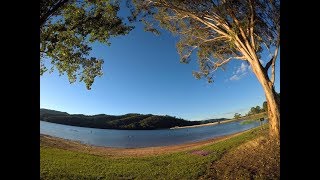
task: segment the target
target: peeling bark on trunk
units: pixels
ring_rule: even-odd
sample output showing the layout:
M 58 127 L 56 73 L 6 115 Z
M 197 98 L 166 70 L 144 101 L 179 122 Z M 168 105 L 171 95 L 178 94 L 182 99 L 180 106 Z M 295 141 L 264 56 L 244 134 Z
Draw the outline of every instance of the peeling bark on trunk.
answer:
M 271 98 L 271 100 L 269 96 L 269 99 L 267 98 L 268 107 L 269 125 L 270 131 L 270 135 L 276 139 L 280 140 L 280 100 L 279 100 L 275 91 L 273 87 L 272 86 L 270 91 L 273 92 L 270 94 Z M 267 97 L 267 95 L 265 96 Z
M 274 89 L 273 83 L 269 80 L 267 73 L 262 66 L 258 63 L 251 63 L 252 68 L 262 86 L 265 93 L 266 98 L 268 107 L 269 127 L 269 131 L 270 135 L 273 139 L 280 140 L 280 100 L 277 94 Z

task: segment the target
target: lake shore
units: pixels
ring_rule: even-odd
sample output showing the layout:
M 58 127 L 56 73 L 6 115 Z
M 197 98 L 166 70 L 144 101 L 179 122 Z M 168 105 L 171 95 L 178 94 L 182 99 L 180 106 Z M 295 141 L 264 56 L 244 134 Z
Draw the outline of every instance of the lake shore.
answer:
M 206 126 L 212 126 L 220 124 L 228 123 L 236 121 L 240 121 L 244 119 L 232 119 L 230 120 L 226 120 L 218 122 L 209 123 L 196 125 L 186 126 L 179 126 L 170 128 L 170 129 L 174 129 L 189 128 L 201 127 Z
M 180 126 L 169 128 L 172 129 L 176 129 L 187 128 L 191 128 L 207 126 L 212 126 L 220 124 L 228 123 L 237 121 L 248 120 L 260 119 L 262 117 L 266 118 L 266 113 L 264 112 L 262 113 L 256 114 L 245 117 L 243 117 L 240 119 L 233 119 L 225 120 L 218 122 L 209 123 L 196 125 L 186 126 Z
M 261 177 L 261 179 L 278 179 L 279 161 L 279 156 L 274 147 L 269 145 L 266 140 L 269 131 L 266 124 L 263 129 L 258 127 L 239 133 L 209 140 L 186 144 L 167 147 L 127 149 L 121 148 L 98 147 L 83 145 L 78 142 L 65 140 L 44 135 L 40 135 L 40 179 L 151 179 L 225 179 L 226 175 L 232 179 L 243 176 L 245 180 L 251 177 Z
M 69 140 L 51 136 L 49 135 L 40 134 L 40 146 L 45 147 L 51 147 L 61 149 L 69 150 L 78 152 L 82 152 L 95 155 L 113 157 L 124 157 L 131 156 L 129 157 L 146 156 L 155 155 L 169 153 L 195 149 L 200 147 L 214 143 L 225 140 L 249 131 L 249 130 L 244 131 L 228 135 L 217 137 L 211 139 L 195 142 L 181 144 L 177 145 L 163 146 L 155 147 L 133 148 L 119 148 L 111 147 L 95 146 L 81 143 L 78 141 Z

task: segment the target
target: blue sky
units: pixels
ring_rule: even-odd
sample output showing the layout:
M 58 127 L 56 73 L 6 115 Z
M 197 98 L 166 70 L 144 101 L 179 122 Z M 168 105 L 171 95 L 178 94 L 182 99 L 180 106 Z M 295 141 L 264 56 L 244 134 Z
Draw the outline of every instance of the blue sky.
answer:
M 261 86 L 247 64 L 242 61 L 236 60 L 231 61 L 227 66 L 226 71 L 218 70 L 214 76 L 215 83 L 209 84 L 204 80 L 196 80 L 192 75 L 192 71 L 198 69 L 197 60 L 195 56 L 189 64 L 181 64 L 175 46 L 178 38 L 163 30 L 161 36 L 156 36 L 148 32 L 144 32 L 141 24 L 135 24 L 135 29 L 126 36 L 117 37 L 111 40 L 111 46 L 107 46 L 97 43 L 93 43 L 93 48 L 92 55 L 98 58 L 104 58 L 104 63 L 103 68 L 104 74 L 101 78 L 96 78 L 91 90 L 86 89 L 84 83 L 80 82 L 70 84 L 66 76 L 59 76 L 56 71 L 51 74 L 47 73 L 40 77 L 40 107 L 45 108 L 63 111 L 74 114 L 78 113 L 85 114 L 108 114 L 117 115 L 129 113 L 157 114 L 162 115 L 170 115 L 190 120 L 198 120 L 223 117 L 230 118 L 237 112 L 243 114 L 247 112 L 252 106 L 261 105 L 265 99 L 265 97 Z M 276 66 L 276 81 L 275 83 L 276 91 L 280 93 L 280 86 L 279 82 L 280 76 L 280 63 L 278 58 Z M 268 59 L 267 54 L 262 55 L 263 60 Z

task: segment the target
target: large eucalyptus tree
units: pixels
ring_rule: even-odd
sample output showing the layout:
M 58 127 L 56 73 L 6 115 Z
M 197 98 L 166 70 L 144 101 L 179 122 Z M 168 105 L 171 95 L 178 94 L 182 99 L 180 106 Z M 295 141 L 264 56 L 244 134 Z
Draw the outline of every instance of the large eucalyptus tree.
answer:
M 280 0 L 133 0 L 132 13 L 132 20 L 139 19 L 144 23 L 147 30 L 157 33 L 159 27 L 164 28 L 175 34 L 179 35 L 180 40 L 177 44 L 177 48 L 181 58 L 181 62 L 188 63 L 193 52 L 197 52 L 199 67 L 199 71 L 193 73 L 196 78 L 207 78 L 209 82 L 213 82 L 212 75 L 218 68 L 222 68 L 232 60 L 244 61 L 250 64 L 253 72 L 262 86 L 267 100 L 270 129 L 270 135 L 276 139 L 280 139 L 280 99 L 274 89 L 275 75 L 275 64 L 280 46 Z M 260 62 L 262 50 L 268 50 L 271 55 L 265 66 Z

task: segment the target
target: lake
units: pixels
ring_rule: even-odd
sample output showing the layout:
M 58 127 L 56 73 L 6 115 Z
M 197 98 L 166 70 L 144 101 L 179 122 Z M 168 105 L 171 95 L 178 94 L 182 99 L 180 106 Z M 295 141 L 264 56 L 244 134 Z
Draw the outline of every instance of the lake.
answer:
M 81 143 L 98 146 L 116 147 L 123 148 L 128 148 L 151 147 L 173 145 L 181 144 L 200 141 L 244 131 L 259 126 L 261 122 L 257 121 L 249 124 L 241 124 L 242 121 L 239 121 L 222 124 L 211 126 L 206 126 L 190 128 L 172 129 L 150 130 L 125 130 L 103 129 L 89 128 L 65 125 L 41 121 L 40 122 L 40 133 L 65 139 L 81 141 Z

